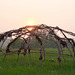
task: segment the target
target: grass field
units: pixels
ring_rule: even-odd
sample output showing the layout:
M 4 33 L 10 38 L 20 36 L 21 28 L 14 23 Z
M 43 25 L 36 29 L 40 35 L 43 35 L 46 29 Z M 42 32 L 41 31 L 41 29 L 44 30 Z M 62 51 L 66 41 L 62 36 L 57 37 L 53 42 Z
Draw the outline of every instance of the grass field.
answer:
M 23 59 L 23 55 L 20 55 L 18 63 L 17 60 L 17 56 L 18 58 L 17 54 L 9 55 L 8 54 L 5 60 L 6 61 L 3 61 L 4 55 L 0 54 L 0 75 L 75 75 L 75 65 L 73 60 L 71 56 L 67 56 L 65 55 L 66 62 L 64 62 L 63 58 L 61 55 L 62 60 L 61 64 L 61 68 L 60 70 L 59 64 L 57 60 L 57 54 L 46 54 L 45 62 L 43 59 L 42 62 L 42 66 L 40 66 L 40 63 L 39 58 L 40 54 L 38 53 L 34 54 L 36 53 L 32 53 L 31 56 L 31 60 L 30 62 L 30 57 L 28 53 L 26 56 L 24 62 L 24 64 L 22 64 Z M 57 49 L 45 49 L 48 50 L 46 51 L 57 52 Z M 49 61 L 52 59 L 54 59 L 54 62 Z M 65 50 L 65 52 L 69 54 L 69 52 L 66 52 Z

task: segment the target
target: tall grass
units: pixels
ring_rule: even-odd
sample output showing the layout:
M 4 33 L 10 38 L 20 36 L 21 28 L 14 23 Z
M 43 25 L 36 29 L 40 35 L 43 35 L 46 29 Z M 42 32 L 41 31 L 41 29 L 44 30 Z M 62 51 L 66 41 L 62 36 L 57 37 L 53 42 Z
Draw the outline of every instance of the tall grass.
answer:
M 65 55 L 66 62 L 64 62 L 63 58 L 61 55 L 62 60 L 61 64 L 61 68 L 60 70 L 59 64 L 57 60 L 57 54 L 46 54 L 45 62 L 43 59 L 42 62 L 42 66 L 40 66 L 40 63 L 39 58 L 40 54 L 36 53 L 37 54 L 32 53 L 31 56 L 31 60 L 30 62 L 30 57 L 28 53 L 26 56 L 24 61 L 24 65 L 23 63 L 22 65 L 23 55 L 20 55 L 18 63 L 17 60 L 17 56 L 18 58 L 17 54 L 9 55 L 8 54 L 6 58 L 3 62 L 4 55 L 0 54 L 0 75 L 75 75 L 75 65 L 71 56 L 67 56 Z M 57 50 L 55 49 L 47 49 L 47 51 L 53 51 L 57 52 Z M 54 59 L 54 62 L 53 62 L 49 60 Z

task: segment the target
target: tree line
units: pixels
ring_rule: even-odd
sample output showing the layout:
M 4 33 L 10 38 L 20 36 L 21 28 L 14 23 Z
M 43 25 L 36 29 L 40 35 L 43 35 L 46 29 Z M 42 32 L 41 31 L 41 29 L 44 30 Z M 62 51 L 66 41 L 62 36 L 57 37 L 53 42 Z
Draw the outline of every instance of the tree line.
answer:
M 29 45 L 31 49 L 32 47 L 32 49 L 35 48 L 40 48 L 41 47 L 39 43 L 35 38 L 36 37 L 32 37 Z M 57 48 L 56 44 L 54 42 L 47 40 L 46 39 L 44 46 L 46 48 Z M 11 46 L 11 48 L 19 48 L 23 42 L 25 40 L 21 39 L 19 39 L 15 41 Z M 12 38 L 11 42 L 13 40 Z

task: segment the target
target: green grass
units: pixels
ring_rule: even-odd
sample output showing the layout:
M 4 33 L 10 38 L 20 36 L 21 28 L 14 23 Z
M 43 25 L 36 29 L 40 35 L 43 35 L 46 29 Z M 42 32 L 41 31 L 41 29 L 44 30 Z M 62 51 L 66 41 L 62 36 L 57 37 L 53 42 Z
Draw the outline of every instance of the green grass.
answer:
M 36 53 L 37 54 L 33 53 L 31 55 L 31 60 L 30 62 L 30 57 L 28 53 L 26 56 L 24 62 L 24 64 L 22 64 L 23 59 L 23 55 L 20 55 L 18 63 L 17 60 L 17 54 L 9 55 L 8 54 L 5 60 L 6 61 L 3 61 L 4 55 L 0 54 L 0 75 L 75 75 L 75 65 L 71 56 L 67 56 L 65 55 L 66 62 L 64 62 L 63 58 L 61 55 L 62 60 L 61 64 L 61 68 L 60 70 L 59 64 L 57 60 L 57 54 L 46 54 L 45 62 L 43 59 L 42 62 L 42 66 L 40 66 L 40 63 L 39 58 L 40 54 Z M 45 49 L 48 50 L 46 51 L 57 52 L 57 49 Z M 49 61 L 52 59 L 54 59 L 54 62 Z M 65 52 L 66 54 L 66 51 Z

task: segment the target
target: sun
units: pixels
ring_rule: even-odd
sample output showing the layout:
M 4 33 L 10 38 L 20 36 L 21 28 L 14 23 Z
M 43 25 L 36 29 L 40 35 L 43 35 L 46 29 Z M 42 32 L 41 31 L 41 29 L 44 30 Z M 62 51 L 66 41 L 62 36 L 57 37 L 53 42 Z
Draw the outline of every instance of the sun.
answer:
M 34 25 L 36 25 L 34 21 L 32 20 L 28 21 L 27 24 L 28 28 L 29 26 L 28 30 L 31 31 L 34 27 Z
M 33 25 L 34 24 L 31 20 L 29 23 L 29 25 Z
M 27 26 L 28 25 L 32 26 L 37 24 L 32 20 L 31 20 L 27 22 Z

